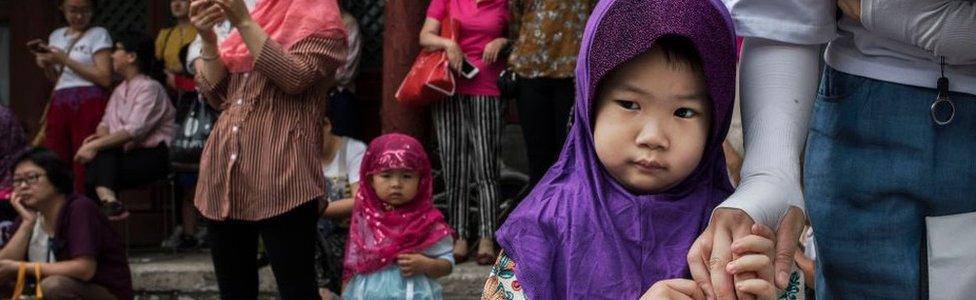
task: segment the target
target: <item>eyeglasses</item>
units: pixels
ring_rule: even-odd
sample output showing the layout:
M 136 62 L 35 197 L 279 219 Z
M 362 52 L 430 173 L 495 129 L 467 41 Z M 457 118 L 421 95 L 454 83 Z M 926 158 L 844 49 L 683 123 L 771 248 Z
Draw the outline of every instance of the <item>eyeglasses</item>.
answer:
M 20 176 L 15 175 L 12 180 L 13 186 L 18 187 L 24 184 L 26 184 L 29 186 L 37 183 L 41 177 L 45 176 L 47 174 L 39 173 L 28 173 Z

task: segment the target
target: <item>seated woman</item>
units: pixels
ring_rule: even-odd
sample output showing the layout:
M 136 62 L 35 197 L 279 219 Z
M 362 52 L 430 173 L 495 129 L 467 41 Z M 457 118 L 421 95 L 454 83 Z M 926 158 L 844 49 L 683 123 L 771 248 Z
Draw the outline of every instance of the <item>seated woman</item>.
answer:
M 116 189 L 136 186 L 164 178 L 169 173 L 168 148 L 175 126 L 175 111 L 162 85 L 145 74 L 150 71 L 153 58 L 153 42 L 148 36 L 138 33 L 124 33 L 119 36 L 112 57 L 113 70 L 125 79 L 112 93 L 103 118 L 94 135 L 88 137 L 76 154 L 75 160 L 87 165 L 86 183 L 91 197 L 96 197 L 103 202 L 105 212 L 112 220 L 123 219 L 129 215 L 117 198 Z
M 40 147 L 28 151 L 17 159 L 13 174 L 14 190 L 11 203 L 20 215 L 14 226 L 16 231 L 10 241 L 0 251 L 0 278 L 7 280 L 15 278 L 20 264 L 29 264 L 27 276 L 33 276 L 33 264 L 38 264 L 43 275 L 40 285 L 46 297 L 53 299 L 133 299 L 131 276 L 121 239 L 112 229 L 106 217 L 101 214 L 93 201 L 73 194 L 72 173 L 67 164 L 60 160 L 54 152 Z
M 342 261 L 349 231 L 349 222 L 355 201 L 353 197 L 358 191 L 360 183 L 360 168 L 367 146 L 361 141 L 340 134 L 331 121 L 337 112 L 330 109 L 323 130 L 323 173 L 326 179 L 326 199 L 329 203 L 318 221 L 319 240 L 316 249 L 316 261 L 317 281 L 319 285 L 319 292 L 323 299 L 337 299 L 341 291 Z

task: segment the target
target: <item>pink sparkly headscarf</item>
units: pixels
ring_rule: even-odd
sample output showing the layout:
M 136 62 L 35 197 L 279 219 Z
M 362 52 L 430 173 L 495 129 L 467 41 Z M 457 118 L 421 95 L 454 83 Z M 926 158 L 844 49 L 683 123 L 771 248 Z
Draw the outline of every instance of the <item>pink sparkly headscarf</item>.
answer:
M 378 270 L 396 262 L 396 257 L 401 254 L 420 253 L 435 244 L 444 237 L 453 235 L 453 231 L 446 222 L 442 214 L 434 207 L 432 198 L 433 188 L 430 162 L 421 144 L 414 138 L 401 134 L 388 134 L 376 138 L 369 146 L 364 156 L 361 167 L 364 184 L 360 186 L 355 201 L 343 265 L 344 269 L 343 280 L 347 281 L 357 274 L 367 274 Z M 383 171 L 396 169 L 416 171 L 420 177 L 417 194 L 411 202 L 387 211 L 369 182 L 369 177 Z

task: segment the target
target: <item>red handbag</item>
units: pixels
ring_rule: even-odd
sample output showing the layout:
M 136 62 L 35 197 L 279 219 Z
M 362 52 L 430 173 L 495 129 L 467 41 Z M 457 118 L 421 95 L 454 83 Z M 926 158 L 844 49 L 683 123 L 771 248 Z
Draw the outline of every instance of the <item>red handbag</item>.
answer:
M 434 51 L 426 51 L 422 50 L 398 89 L 395 95 L 396 100 L 401 104 L 407 106 L 424 106 L 454 95 L 456 84 L 453 73 L 450 69 L 446 51 L 442 50 Z M 446 22 L 442 23 L 441 32 L 442 37 L 456 41 L 459 24 L 457 20 L 449 17 Z

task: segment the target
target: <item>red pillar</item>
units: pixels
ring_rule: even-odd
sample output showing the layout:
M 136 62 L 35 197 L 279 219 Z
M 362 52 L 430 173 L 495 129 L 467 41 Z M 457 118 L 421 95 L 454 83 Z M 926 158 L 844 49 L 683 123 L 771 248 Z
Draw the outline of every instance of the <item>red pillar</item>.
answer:
M 394 98 L 395 93 L 401 82 L 408 72 L 416 56 L 420 52 L 419 39 L 419 33 L 424 21 L 428 2 L 424 0 L 395 0 L 386 2 L 384 19 L 385 23 L 383 42 L 383 98 L 381 114 L 382 129 L 384 133 L 394 132 L 407 134 L 415 137 L 422 141 L 426 140 L 428 130 L 430 122 L 430 116 L 428 108 L 409 108 L 399 105 Z

